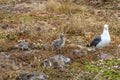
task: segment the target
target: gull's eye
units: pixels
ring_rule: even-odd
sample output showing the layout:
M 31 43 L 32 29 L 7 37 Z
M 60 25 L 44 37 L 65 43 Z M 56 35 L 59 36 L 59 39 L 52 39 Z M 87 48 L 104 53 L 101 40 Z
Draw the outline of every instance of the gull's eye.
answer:
M 105 28 L 106 31 L 108 28 Z

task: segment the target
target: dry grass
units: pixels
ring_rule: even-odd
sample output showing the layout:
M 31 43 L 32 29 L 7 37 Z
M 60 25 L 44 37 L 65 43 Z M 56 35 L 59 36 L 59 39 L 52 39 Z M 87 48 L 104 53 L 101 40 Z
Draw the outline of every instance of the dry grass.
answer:
M 111 10 L 107 9 L 107 10 L 103 8 L 103 10 L 96 8 L 98 9 L 92 8 L 91 10 L 91 6 L 85 5 L 84 2 L 82 6 L 82 3 L 79 5 L 75 3 L 78 0 L 50 0 L 45 3 L 46 11 L 31 12 L 27 13 L 23 11 L 23 12 L 18 14 L 14 14 L 9 12 L 3 11 L 0 12 L 0 16 L 1 20 L 0 19 L 1 24 L 9 24 L 14 26 L 16 26 L 12 28 L 14 29 L 6 30 L 0 28 L 1 33 L 0 36 L 0 45 L 1 51 L 6 51 L 10 48 L 17 44 L 17 41 L 21 39 L 25 40 L 31 43 L 31 44 L 38 43 L 41 45 L 44 44 L 48 44 L 46 45 L 50 46 L 52 41 L 58 38 L 59 33 L 64 33 L 67 40 L 65 45 L 66 46 L 62 48 L 63 55 L 65 55 L 69 56 L 70 52 L 74 49 L 78 49 L 77 47 L 71 46 L 71 44 L 78 45 L 76 42 L 82 42 L 79 45 L 85 46 L 87 42 L 91 41 L 95 36 L 100 34 L 102 33 L 103 25 L 107 23 L 108 24 L 110 25 L 110 32 L 112 41 L 111 42 L 109 46 L 108 46 L 104 49 L 106 53 L 110 54 L 114 54 L 119 56 L 118 54 L 120 51 L 118 47 L 117 47 L 119 43 L 120 39 L 119 35 L 120 33 L 119 28 L 120 30 L 120 25 L 118 17 L 119 17 L 119 11 L 115 10 Z M 62 73 L 58 70 L 47 68 L 43 68 L 40 64 L 44 59 L 50 56 L 55 54 L 56 53 L 52 53 L 49 49 L 45 50 L 40 50 L 42 48 L 39 48 L 40 52 L 39 50 L 36 54 L 36 52 L 31 52 L 32 54 L 27 55 L 20 51 L 9 51 L 13 53 L 12 55 L 12 59 L 17 63 L 15 64 L 24 63 L 29 63 L 31 64 L 27 64 L 27 67 L 22 64 L 18 65 L 18 66 L 22 65 L 22 67 L 18 71 L 14 71 L 6 72 L 5 70 L 5 74 L 2 74 L 4 80 L 8 78 L 11 78 L 11 80 L 16 77 L 17 74 L 24 70 L 30 72 L 34 70 L 38 70 L 42 71 L 51 76 L 50 80 L 56 79 L 55 80 L 63 79 L 61 80 L 67 80 L 67 77 L 71 78 L 71 80 L 77 80 L 75 77 L 83 76 L 84 74 L 80 72 L 82 68 L 83 70 L 86 62 L 92 61 L 94 60 L 96 55 L 93 54 L 97 52 L 91 52 L 86 56 L 81 57 L 73 58 L 73 63 L 67 66 L 68 71 Z M 12 0 L 10 0 L 2 2 L 4 0 L 0 0 L 1 5 L 2 4 L 10 4 Z M 80 73 L 82 74 L 77 75 L 73 76 L 74 73 Z M 63 78 L 60 78 L 62 74 Z M 36 30 L 39 28 L 41 30 Z M 97 78 L 98 74 L 95 78 Z M 66 74 L 67 72 L 67 75 L 63 75 Z M 40 62 L 37 61 L 40 60 Z
M 63 1 L 65 0 L 57 1 L 59 0 L 49 0 L 47 4 L 46 3 L 46 8 L 48 11 L 60 13 L 70 14 L 74 12 L 76 11 L 74 10 L 80 9 L 76 6 L 78 5 L 73 4 L 74 0 L 66 1 L 68 0 Z

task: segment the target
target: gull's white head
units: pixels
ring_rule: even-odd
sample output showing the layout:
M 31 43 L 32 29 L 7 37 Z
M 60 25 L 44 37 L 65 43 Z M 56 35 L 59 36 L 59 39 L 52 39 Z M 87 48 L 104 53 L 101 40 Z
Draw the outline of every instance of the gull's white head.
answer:
M 104 30 L 108 30 L 108 25 L 106 23 L 104 26 Z
M 104 24 L 104 27 L 103 31 L 102 36 L 104 36 L 108 35 L 109 37 L 108 25 L 106 24 Z

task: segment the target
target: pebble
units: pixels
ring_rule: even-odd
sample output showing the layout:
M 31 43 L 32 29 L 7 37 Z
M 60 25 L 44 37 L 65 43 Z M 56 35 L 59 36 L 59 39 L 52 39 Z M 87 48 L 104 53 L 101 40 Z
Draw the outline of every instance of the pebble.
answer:
M 20 67 L 14 65 L 10 68 L 12 68 L 12 70 L 18 70 L 19 68 Z

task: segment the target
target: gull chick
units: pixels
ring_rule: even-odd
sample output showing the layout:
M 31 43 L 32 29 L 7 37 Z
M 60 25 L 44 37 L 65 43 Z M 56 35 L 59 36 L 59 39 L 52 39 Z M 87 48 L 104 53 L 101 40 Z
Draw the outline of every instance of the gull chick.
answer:
M 56 52 L 58 55 L 60 52 L 61 47 L 63 47 L 65 43 L 65 39 L 64 34 L 60 34 L 58 39 L 54 40 L 52 43 L 52 47 Z

